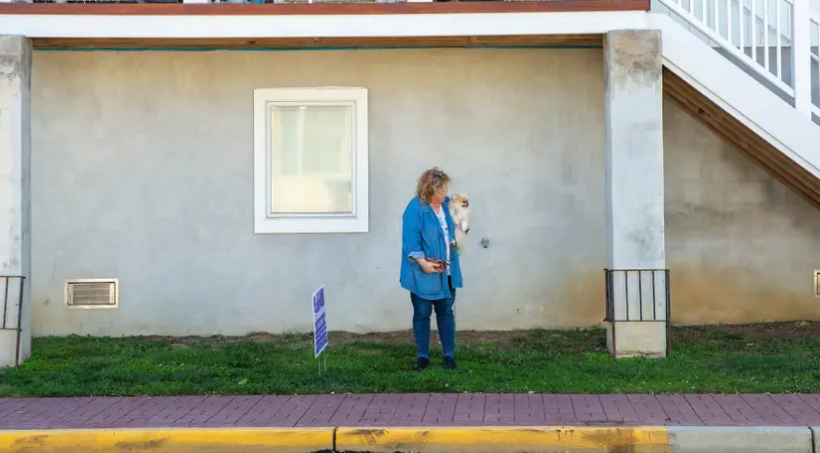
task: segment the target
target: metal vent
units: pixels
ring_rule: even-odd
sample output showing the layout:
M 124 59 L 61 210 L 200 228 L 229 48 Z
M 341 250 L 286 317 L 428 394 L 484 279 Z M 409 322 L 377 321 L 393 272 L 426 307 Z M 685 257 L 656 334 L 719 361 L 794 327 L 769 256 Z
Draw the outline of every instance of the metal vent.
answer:
M 71 308 L 116 308 L 118 305 L 118 283 L 117 279 L 75 279 L 66 281 L 65 296 L 66 307 Z
M 813 280 L 814 284 L 814 297 L 816 298 L 820 298 L 820 270 L 816 269 L 814 271 L 814 276 Z

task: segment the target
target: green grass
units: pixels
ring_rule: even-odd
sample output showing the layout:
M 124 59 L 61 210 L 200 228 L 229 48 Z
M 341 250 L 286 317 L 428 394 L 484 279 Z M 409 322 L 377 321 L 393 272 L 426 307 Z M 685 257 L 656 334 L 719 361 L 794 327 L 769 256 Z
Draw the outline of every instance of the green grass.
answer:
M 307 394 L 385 392 L 517 392 L 583 393 L 820 392 L 820 341 L 812 327 L 803 333 L 767 336 L 767 326 L 743 328 L 715 327 L 675 328 L 672 358 L 664 359 L 623 359 L 615 362 L 606 352 L 603 330 L 561 331 L 529 331 L 460 334 L 458 370 L 447 372 L 436 366 L 420 374 L 409 370 L 416 353 L 409 333 L 381 336 L 331 335 L 327 374 L 319 375 L 313 355 L 310 335 L 256 336 L 240 338 L 202 338 L 198 339 L 55 337 L 34 339 L 32 358 L 19 368 L 0 370 L 0 397 L 19 396 L 177 395 L 200 394 Z M 435 366 L 441 357 L 432 357 Z

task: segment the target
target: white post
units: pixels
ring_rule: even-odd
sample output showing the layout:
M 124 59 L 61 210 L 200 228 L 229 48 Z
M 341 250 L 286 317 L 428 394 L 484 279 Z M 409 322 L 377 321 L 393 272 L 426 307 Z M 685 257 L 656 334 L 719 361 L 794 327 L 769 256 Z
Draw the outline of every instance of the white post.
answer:
M 662 45 L 660 30 L 618 30 L 604 34 L 603 54 L 604 58 L 606 158 L 605 163 L 607 269 L 615 270 L 609 295 L 614 308 L 608 329 L 608 347 L 617 358 L 632 356 L 661 357 L 667 355 L 666 316 L 667 311 L 664 202 Z
M 811 93 L 811 63 L 810 6 L 809 0 L 795 0 L 793 6 L 792 29 L 793 34 L 792 47 L 792 71 L 795 95 L 795 109 L 811 119 L 812 106 Z
M 23 36 L 0 35 L 0 276 L 17 276 L 30 277 L 30 136 L 30 101 L 32 48 L 30 40 Z M 31 321 L 30 290 L 24 290 L 21 298 L 18 287 L 12 286 L 17 279 L 9 279 L 9 287 L 4 286 L 4 279 L 0 278 L 0 292 L 8 287 L 8 291 L 0 297 L 0 329 L 5 324 L 5 329 L 0 331 L 0 368 L 17 365 L 29 358 L 31 349 Z M 7 330 L 20 325 L 19 336 L 17 329 Z

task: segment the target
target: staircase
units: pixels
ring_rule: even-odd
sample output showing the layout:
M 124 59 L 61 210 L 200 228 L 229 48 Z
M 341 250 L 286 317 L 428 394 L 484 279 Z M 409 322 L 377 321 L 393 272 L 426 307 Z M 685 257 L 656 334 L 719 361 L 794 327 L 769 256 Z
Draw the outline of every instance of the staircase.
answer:
M 647 27 L 661 30 L 663 38 L 664 82 L 665 95 L 736 147 L 774 177 L 820 209 L 820 57 L 818 53 L 820 14 L 812 10 L 808 0 L 654 0 Z

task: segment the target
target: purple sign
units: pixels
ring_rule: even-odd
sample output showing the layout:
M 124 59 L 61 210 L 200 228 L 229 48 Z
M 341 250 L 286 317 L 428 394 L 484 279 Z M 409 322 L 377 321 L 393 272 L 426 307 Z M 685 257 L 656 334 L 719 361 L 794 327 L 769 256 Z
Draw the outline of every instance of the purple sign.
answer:
M 326 320 L 324 289 L 322 285 L 312 296 L 313 314 L 313 322 L 314 344 L 315 358 L 318 358 L 328 345 L 328 336 Z

